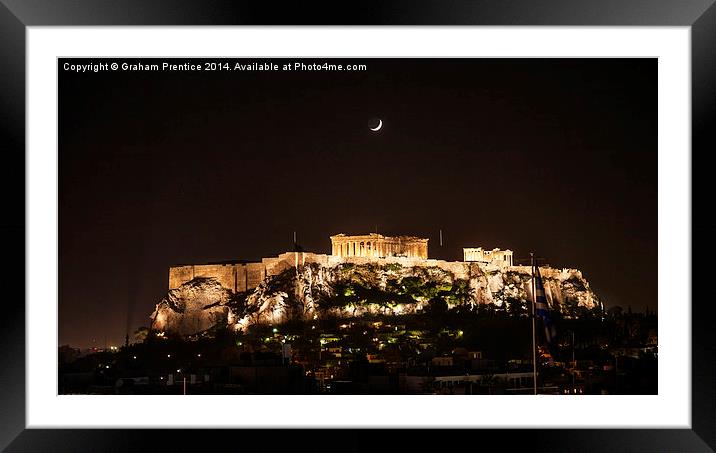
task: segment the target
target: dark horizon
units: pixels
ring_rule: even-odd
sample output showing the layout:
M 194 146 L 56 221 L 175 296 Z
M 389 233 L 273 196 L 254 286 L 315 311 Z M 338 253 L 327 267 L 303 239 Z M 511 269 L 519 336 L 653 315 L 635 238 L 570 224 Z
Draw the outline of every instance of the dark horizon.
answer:
M 62 58 L 59 63 L 59 343 L 86 346 L 124 343 L 124 335 L 149 324 L 149 315 L 166 291 L 169 265 L 237 259 L 254 260 L 292 250 L 294 230 L 304 250 L 330 254 L 330 234 L 375 232 L 429 237 L 429 257 L 462 261 L 462 247 L 479 246 L 514 250 L 516 259 L 527 259 L 531 250 L 555 267 L 578 267 L 607 307 L 657 310 L 657 59 L 335 59 L 340 63 L 365 63 L 366 72 L 122 72 L 76 73 L 62 70 Z M 384 126 L 377 134 L 367 130 L 370 118 L 382 118 Z M 292 62 L 296 59 L 242 59 L 248 61 Z M 73 63 L 116 60 L 72 59 Z M 438 230 L 443 229 L 443 247 L 439 247 Z

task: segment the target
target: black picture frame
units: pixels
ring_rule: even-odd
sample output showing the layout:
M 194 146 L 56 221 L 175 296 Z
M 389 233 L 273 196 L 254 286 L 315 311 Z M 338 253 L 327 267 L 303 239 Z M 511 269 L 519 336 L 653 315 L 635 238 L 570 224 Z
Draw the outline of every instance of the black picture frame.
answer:
M 3 256 L 1 263 L 4 282 L 10 282 L 11 292 L 5 292 L 0 323 L 0 447 L 12 451 L 69 451 L 184 450 L 196 439 L 217 446 L 223 440 L 234 446 L 238 435 L 232 430 L 203 431 L 183 430 L 137 430 L 25 429 L 25 283 L 24 266 L 25 260 L 25 75 L 26 26 L 209 25 L 536 25 L 581 26 L 687 26 L 691 27 L 692 103 L 692 206 L 709 206 L 710 193 L 705 172 L 710 170 L 705 158 L 716 149 L 716 29 L 716 7 L 713 0 L 665 1 L 633 0 L 553 0 L 537 2 L 531 0 L 443 1 L 389 0 L 376 2 L 316 4 L 296 1 L 285 5 L 214 0 L 152 1 L 130 0 L 0 0 L 0 147 L 4 169 L 0 184 L 4 196 L 0 227 Z M 699 256 L 710 257 L 713 247 L 714 224 L 692 209 L 692 242 L 700 247 L 691 263 L 675 263 L 692 267 L 692 429 L 639 429 L 517 430 L 507 433 L 502 430 L 486 430 L 462 436 L 485 447 L 495 442 L 510 450 L 520 447 L 556 451 L 712 451 L 716 443 L 716 341 L 711 333 L 715 307 L 705 293 L 710 290 L 708 277 L 714 266 L 696 264 Z M 308 437 L 266 432 L 249 437 L 249 442 L 269 442 L 272 449 L 318 448 Z M 452 445 L 452 434 L 418 430 L 386 436 L 403 449 L 415 448 L 440 438 Z M 342 439 L 341 445 L 355 451 L 374 447 L 377 438 L 334 430 L 320 436 L 322 444 L 331 438 Z

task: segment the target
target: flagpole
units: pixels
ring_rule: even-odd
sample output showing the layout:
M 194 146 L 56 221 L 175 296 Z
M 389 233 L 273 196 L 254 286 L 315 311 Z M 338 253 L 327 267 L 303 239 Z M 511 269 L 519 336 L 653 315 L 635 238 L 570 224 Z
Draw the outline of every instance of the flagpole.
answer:
M 530 252 L 531 259 L 532 281 L 532 341 L 533 363 L 533 380 L 534 394 L 537 395 L 537 380 L 536 349 L 535 319 L 536 290 L 535 275 L 535 266 L 534 253 Z

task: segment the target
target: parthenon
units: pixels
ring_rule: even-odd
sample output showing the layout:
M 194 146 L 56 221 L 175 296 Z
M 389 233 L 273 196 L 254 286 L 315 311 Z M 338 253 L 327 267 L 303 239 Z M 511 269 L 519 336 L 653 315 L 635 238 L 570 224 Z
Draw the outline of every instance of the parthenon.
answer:
M 392 237 L 386 236 L 376 233 L 371 233 L 366 235 L 361 235 L 349 236 L 342 234 L 331 236 L 332 246 L 332 255 L 336 256 L 345 257 L 357 256 L 360 257 L 374 257 L 378 258 L 389 257 L 411 257 L 428 259 L 428 239 L 411 236 L 398 236 Z

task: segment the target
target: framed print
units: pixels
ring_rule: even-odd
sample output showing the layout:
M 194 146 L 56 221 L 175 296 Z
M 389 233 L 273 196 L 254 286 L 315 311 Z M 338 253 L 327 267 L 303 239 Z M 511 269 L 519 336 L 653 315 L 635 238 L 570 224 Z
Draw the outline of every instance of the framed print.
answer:
M 2 9 L 4 136 L 8 170 L 4 181 L 11 196 L 6 204 L 6 281 L 15 291 L 3 315 L 3 445 L 12 451 L 53 448 L 69 450 L 183 448 L 201 432 L 176 429 L 159 439 L 154 428 L 330 428 L 326 442 L 345 440 L 345 428 L 413 428 L 400 444 L 419 446 L 439 428 L 480 428 L 480 435 L 504 442 L 504 428 L 519 430 L 509 447 L 595 450 L 616 449 L 709 451 L 713 443 L 713 346 L 708 332 L 713 310 L 703 292 L 709 267 L 692 259 L 710 253 L 707 229 L 694 223 L 693 200 L 709 200 L 693 177 L 709 165 L 695 165 L 712 147 L 714 10 L 710 3 L 615 5 L 612 11 L 573 10 L 555 2 L 547 7 L 459 4 L 447 10 L 425 2 L 400 15 L 386 5 L 352 14 L 267 9 L 223 4 L 188 3 L 179 8 L 156 4 L 139 14 L 131 1 L 127 8 L 8 2 Z M 299 432 L 275 436 L 275 448 L 293 448 Z M 231 444 L 234 431 L 222 429 L 210 434 Z M 372 445 L 369 436 L 360 436 L 355 448 Z

